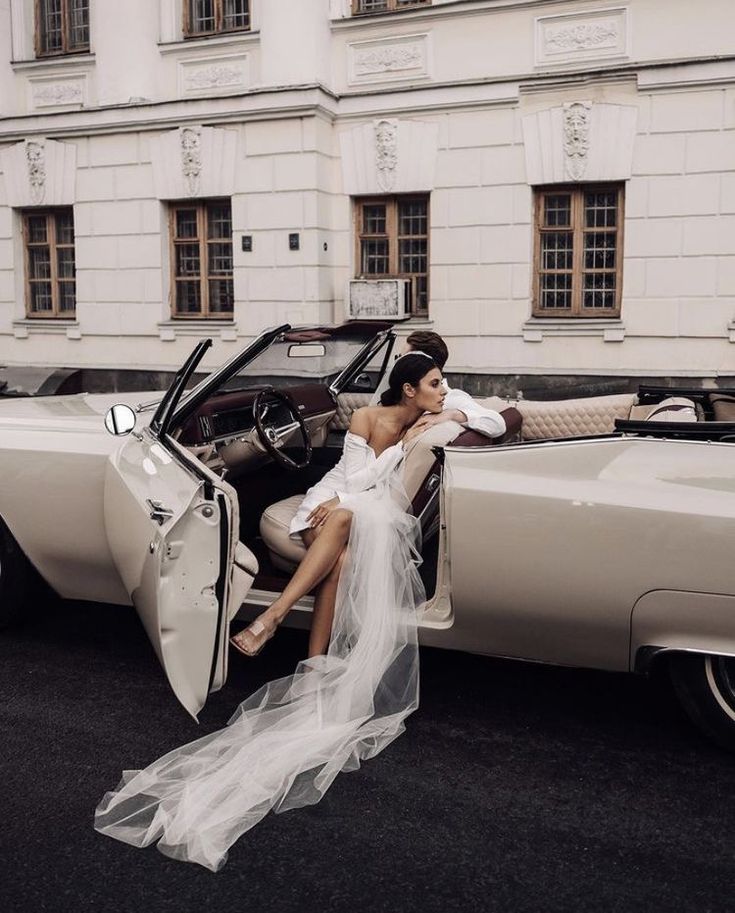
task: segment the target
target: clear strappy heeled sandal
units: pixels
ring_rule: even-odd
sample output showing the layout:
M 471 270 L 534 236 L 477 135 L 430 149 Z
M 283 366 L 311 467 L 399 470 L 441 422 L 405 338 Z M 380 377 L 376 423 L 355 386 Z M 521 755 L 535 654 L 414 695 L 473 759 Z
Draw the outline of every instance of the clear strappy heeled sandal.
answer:
M 252 657 L 257 656 L 261 651 L 269 639 L 273 637 L 278 626 L 276 623 L 269 627 L 261 621 L 262 615 L 237 634 L 229 638 L 230 642 L 238 651 L 247 656 Z

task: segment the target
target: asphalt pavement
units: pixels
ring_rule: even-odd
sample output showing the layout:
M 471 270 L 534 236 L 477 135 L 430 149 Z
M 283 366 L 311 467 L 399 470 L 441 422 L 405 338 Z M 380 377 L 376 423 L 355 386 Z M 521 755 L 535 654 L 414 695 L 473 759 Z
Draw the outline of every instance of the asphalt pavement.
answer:
M 628 676 L 536 666 L 436 650 L 421 650 L 421 707 L 407 722 L 407 732 L 358 771 L 340 775 L 319 805 L 268 817 L 235 844 L 221 873 L 170 860 L 152 848 L 138 850 L 97 834 L 92 827 L 93 810 L 103 793 L 117 784 L 122 769 L 138 769 L 172 748 L 224 725 L 239 701 L 269 679 L 289 673 L 306 648 L 306 633 L 283 629 L 256 660 L 233 655 L 228 685 L 210 699 L 197 726 L 176 703 L 133 610 L 55 601 L 41 607 L 22 627 L 0 635 L 0 912 L 203 911 L 400 913 L 442 911 L 724 911 L 735 910 L 735 759 L 702 739 L 679 710 L 665 683 Z

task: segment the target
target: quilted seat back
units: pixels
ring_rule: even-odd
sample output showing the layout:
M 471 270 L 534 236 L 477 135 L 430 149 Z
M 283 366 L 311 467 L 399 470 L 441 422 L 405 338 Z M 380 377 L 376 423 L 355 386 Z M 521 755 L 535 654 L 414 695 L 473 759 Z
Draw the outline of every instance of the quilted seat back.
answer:
M 329 431 L 346 431 L 349 427 L 350 422 L 353 411 L 360 407 L 369 405 L 372 398 L 372 393 L 354 392 L 356 393 L 340 393 L 337 397 L 337 410 L 329 425 Z
M 521 400 L 516 405 L 522 416 L 523 420 L 521 435 L 522 440 L 530 440 L 610 433 L 615 430 L 615 419 L 628 419 L 632 407 L 637 401 L 637 394 L 616 394 L 603 396 L 554 401 L 539 401 Z

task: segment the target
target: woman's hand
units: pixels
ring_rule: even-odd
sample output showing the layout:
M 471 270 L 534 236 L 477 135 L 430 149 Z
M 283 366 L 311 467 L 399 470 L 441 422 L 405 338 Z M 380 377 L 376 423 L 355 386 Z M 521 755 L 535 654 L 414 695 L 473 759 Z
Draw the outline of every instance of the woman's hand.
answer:
M 446 410 L 439 413 L 427 413 L 422 416 L 408 429 L 403 438 L 404 448 L 406 444 L 429 428 L 447 421 L 455 421 L 461 424 L 467 420 L 466 414 L 458 410 Z
M 323 502 L 312 510 L 306 518 L 307 522 L 310 523 L 311 528 L 315 529 L 323 525 L 331 512 L 339 505 L 340 501 L 337 496 L 327 501 Z

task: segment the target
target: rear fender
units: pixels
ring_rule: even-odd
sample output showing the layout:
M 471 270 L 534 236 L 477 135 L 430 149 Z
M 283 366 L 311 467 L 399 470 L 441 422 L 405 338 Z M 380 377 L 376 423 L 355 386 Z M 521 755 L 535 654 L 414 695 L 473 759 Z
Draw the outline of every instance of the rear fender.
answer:
M 631 616 L 630 669 L 645 672 L 653 657 L 661 652 L 684 651 L 729 655 L 735 655 L 735 596 L 709 593 L 666 590 L 655 590 L 642 595 L 635 604 Z

